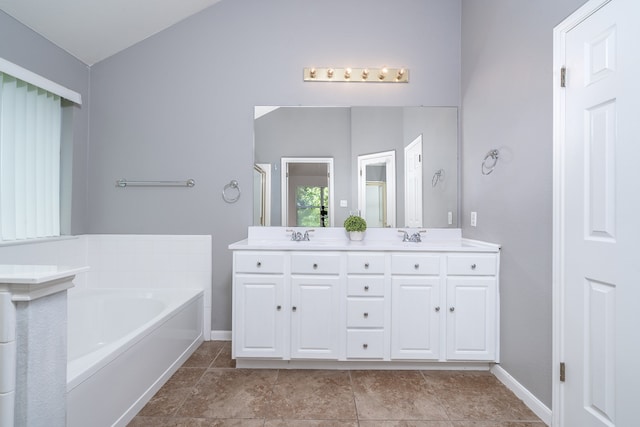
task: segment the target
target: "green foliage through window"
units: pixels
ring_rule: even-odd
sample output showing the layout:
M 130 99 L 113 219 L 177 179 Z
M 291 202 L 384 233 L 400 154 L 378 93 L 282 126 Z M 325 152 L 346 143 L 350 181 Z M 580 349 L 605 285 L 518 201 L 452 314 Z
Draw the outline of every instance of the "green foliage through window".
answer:
M 296 225 L 303 227 L 329 227 L 328 210 L 328 202 L 329 196 L 327 187 L 298 186 L 296 189 Z

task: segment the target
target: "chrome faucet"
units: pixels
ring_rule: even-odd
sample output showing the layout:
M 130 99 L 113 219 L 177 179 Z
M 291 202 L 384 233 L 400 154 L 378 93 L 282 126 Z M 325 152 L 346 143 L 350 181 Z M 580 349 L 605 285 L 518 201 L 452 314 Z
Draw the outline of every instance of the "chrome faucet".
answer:
M 314 229 L 310 229 L 305 231 L 304 234 L 301 232 L 289 229 L 285 231 L 291 233 L 291 241 L 310 241 L 310 232 L 314 232 L 315 230 Z
M 417 243 L 422 242 L 421 237 L 421 233 L 426 233 L 426 230 L 420 230 L 414 233 L 410 236 L 409 235 L 405 230 L 398 230 L 399 233 L 403 233 L 403 242 L 412 242 Z

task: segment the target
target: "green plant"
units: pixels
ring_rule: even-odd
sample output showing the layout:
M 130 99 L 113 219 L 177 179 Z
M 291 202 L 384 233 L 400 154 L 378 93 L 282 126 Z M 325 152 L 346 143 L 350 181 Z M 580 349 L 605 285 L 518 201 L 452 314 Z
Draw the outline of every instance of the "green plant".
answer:
M 361 232 L 365 231 L 367 227 L 366 221 L 361 217 L 355 215 L 351 215 L 345 220 L 344 225 L 346 231 L 350 232 L 354 231 Z

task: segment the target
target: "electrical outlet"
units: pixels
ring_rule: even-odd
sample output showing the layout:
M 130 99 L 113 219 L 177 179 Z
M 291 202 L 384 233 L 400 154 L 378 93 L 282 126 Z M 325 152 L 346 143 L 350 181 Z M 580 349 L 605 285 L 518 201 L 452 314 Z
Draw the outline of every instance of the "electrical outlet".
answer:
M 476 227 L 477 225 L 477 212 L 471 212 L 470 224 L 472 227 Z

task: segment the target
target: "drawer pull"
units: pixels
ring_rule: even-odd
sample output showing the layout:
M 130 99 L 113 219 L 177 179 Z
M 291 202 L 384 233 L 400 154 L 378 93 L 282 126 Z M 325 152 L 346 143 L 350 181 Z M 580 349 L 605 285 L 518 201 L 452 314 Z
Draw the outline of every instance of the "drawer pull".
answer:
M 369 263 L 368 262 L 364 264 L 364 268 L 367 269 L 369 268 Z
M 455 311 L 455 307 L 450 307 L 449 310 L 450 312 L 454 312 Z
M 366 343 L 365 342 L 362 346 L 364 350 L 365 348 L 365 351 L 368 347 L 368 344 Z
M 281 311 L 282 307 L 281 305 L 278 305 L 277 308 L 278 311 Z
M 435 312 L 439 312 L 440 311 L 440 307 L 438 306 L 436 307 L 435 308 Z
M 256 264 L 257 267 L 260 268 L 262 264 L 261 261 L 258 261 Z
M 471 269 L 474 270 L 476 269 L 476 264 L 475 263 L 471 265 Z
M 318 264 L 316 263 L 313 264 L 313 269 L 317 269 L 318 268 Z
M 417 262 L 414 266 L 414 267 L 416 270 L 419 269 L 420 266 Z
M 363 316 L 365 319 L 369 317 L 367 316 L 369 316 L 367 312 L 363 313 Z
M 295 306 L 293 306 L 292 309 L 293 312 L 296 312 L 297 311 L 297 307 Z
M 364 291 L 369 291 L 369 285 L 365 285 L 364 287 Z

